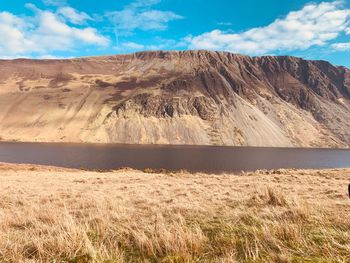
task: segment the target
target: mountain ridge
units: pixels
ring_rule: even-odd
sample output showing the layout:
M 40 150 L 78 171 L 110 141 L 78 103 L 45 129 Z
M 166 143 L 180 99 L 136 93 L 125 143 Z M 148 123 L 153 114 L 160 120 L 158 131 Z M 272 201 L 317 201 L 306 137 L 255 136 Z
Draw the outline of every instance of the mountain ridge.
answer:
M 157 54 L 176 54 L 197 53 L 219 54 L 226 55 L 231 55 L 239 57 L 244 57 L 253 59 L 266 58 L 288 58 L 302 60 L 312 62 L 323 62 L 331 65 L 335 67 L 342 68 L 350 70 L 347 66 L 341 65 L 336 65 L 326 60 L 318 59 L 306 59 L 302 57 L 289 55 L 269 55 L 251 56 L 238 53 L 234 53 L 227 51 L 214 51 L 202 49 L 195 49 L 191 50 L 149 50 L 118 54 L 95 55 L 93 56 L 71 57 L 63 58 L 58 57 L 48 58 L 35 58 L 19 57 L 11 59 L 6 58 L 0 59 L 0 61 L 36 61 L 59 61 L 80 60 L 105 58 L 118 57 L 122 57 L 135 56 L 138 58 L 144 57 L 144 55 L 149 54 L 153 54 L 153 57 L 157 56 Z
M 225 52 L 207 51 L 149 51 L 125 55 L 107 56 L 57 60 L 35 60 L 21 59 L 0 61 L 0 106 L 5 109 L 0 115 L 0 137 L 6 140 L 62 142 L 86 142 L 176 144 L 232 145 L 257 146 L 350 147 L 350 70 L 342 66 L 334 66 L 327 61 L 317 60 L 311 61 L 289 56 L 269 56 L 253 57 Z

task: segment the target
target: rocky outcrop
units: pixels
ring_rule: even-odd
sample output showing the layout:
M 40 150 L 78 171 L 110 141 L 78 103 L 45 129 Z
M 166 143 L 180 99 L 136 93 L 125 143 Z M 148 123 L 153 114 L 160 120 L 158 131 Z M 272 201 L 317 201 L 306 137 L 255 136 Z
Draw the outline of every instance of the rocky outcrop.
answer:
M 337 147 L 348 147 L 350 143 L 350 70 L 343 67 L 336 67 L 325 61 L 309 61 L 293 57 L 251 57 L 222 52 L 196 51 L 155 51 L 116 56 L 87 58 L 67 60 L 16 60 L 0 62 L 0 107 L 4 110 L 0 114 L 0 137 L 6 140 L 39 141 L 138 143 L 274 146 Z

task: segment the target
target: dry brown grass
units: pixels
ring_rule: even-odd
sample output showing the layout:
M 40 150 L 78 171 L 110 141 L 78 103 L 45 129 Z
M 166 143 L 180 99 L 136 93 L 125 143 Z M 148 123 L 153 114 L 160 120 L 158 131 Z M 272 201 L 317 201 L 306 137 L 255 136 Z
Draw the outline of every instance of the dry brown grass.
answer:
M 176 174 L 150 174 L 129 170 L 102 173 L 26 166 L 0 166 L 0 262 L 350 262 L 350 202 L 347 196 L 347 185 L 350 181 L 350 170 L 300 171 L 283 170 L 268 172 L 263 171 L 241 175 L 215 175 L 180 173 Z

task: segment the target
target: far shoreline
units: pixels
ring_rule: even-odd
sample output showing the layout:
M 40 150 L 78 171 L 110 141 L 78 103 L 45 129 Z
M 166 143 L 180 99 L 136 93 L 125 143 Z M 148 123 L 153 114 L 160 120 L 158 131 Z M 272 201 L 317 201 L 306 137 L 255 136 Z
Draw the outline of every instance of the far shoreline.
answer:
M 48 142 L 42 141 L 32 141 L 10 140 L 1 140 L 0 138 L 0 143 L 10 143 L 37 144 L 66 145 L 97 146 L 130 147 L 157 147 L 161 148 L 164 147 L 199 148 L 209 147 L 214 148 L 223 148 L 221 147 L 230 148 L 245 148 L 268 149 L 286 149 L 317 150 L 350 150 L 350 147 L 347 148 L 343 147 L 304 147 L 294 146 L 296 147 L 290 146 L 262 146 L 246 145 L 248 146 L 240 145 L 230 145 L 198 144 L 147 144 L 139 143 L 141 144 L 129 143 L 117 143 L 111 142 L 113 143 L 97 142 L 75 142 L 61 141 L 63 142 L 53 141 Z

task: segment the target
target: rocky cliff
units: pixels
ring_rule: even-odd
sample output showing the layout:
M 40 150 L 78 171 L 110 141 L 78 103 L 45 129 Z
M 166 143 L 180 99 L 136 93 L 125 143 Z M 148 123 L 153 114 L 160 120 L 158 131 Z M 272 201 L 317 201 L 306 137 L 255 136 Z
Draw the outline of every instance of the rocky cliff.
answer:
M 325 61 L 309 61 L 293 57 L 251 57 L 222 52 L 197 51 L 169 52 L 157 51 L 105 57 L 96 57 L 66 60 L 0 60 L 0 136 L 2 140 L 57 142 L 81 142 L 170 144 L 235 145 L 264 146 L 343 147 L 350 147 L 350 70 L 343 67 L 336 67 Z

